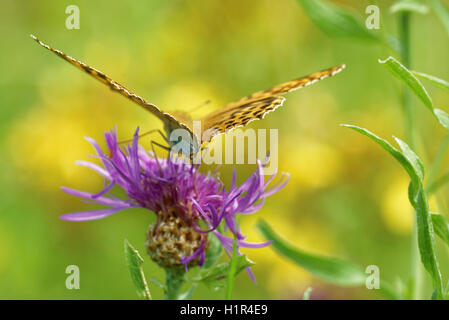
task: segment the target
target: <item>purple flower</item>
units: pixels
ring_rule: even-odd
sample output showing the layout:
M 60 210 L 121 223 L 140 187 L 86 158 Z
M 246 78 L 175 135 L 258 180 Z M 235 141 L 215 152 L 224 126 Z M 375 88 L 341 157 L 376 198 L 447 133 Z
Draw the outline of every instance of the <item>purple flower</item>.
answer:
M 138 145 L 138 130 L 137 128 L 131 145 L 120 149 L 115 130 L 104 133 L 110 155 L 103 152 L 97 143 L 92 138 L 87 138 L 97 152 L 97 157 L 102 161 L 103 167 L 87 161 L 80 161 L 76 164 L 88 167 L 103 176 L 107 183 L 103 190 L 94 194 L 62 187 L 66 193 L 83 198 L 88 202 L 108 206 L 104 209 L 70 213 L 62 215 L 61 219 L 71 221 L 84 221 L 104 218 L 110 215 L 131 207 L 142 207 L 154 212 L 158 219 L 148 233 L 150 244 L 146 245 L 153 260 L 166 267 L 170 265 L 203 265 L 207 248 L 207 233 L 213 232 L 222 244 L 227 253 L 231 255 L 234 238 L 237 238 L 237 247 L 258 248 L 268 246 L 270 242 L 256 243 L 246 242 L 236 223 L 236 215 L 254 213 L 262 207 L 266 197 L 270 196 L 284 187 L 288 180 L 288 175 L 283 175 L 272 187 L 268 187 L 275 177 L 276 173 L 265 182 L 262 172 L 262 164 L 258 160 L 258 169 L 240 186 L 236 186 L 236 175 L 234 170 L 231 185 L 228 192 L 216 174 L 203 174 L 199 172 L 199 165 L 188 164 L 178 158 L 158 158 Z M 108 193 L 114 185 L 120 186 L 128 194 L 128 199 L 122 200 Z M 218 226 L 222 223 L 234 236 L 230 237 L 220 232 Z

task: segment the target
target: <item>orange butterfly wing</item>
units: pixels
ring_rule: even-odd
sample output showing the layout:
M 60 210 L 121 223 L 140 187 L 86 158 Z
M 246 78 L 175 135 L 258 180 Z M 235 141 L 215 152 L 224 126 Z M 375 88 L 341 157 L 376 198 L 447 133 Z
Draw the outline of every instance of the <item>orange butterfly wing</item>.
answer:
M 281 106 L 285 98 L 278 95 L 299 89 L 336 74 L 345 68 L 345 64 L 335 67 L 311 74 L 307 76 L 280 84 L 272 88 L 254 93 L 229 104 L 205 116 L 202 120 L 202 130 L 203 132 L 202 143 L 210 142 L 215 136 L 226 132 L 240 126 L 246 126 L 250 121 L 262 119 L 268 113 Z
M 53 48 L 43 42 L 33 35 L 30 36 L 42 46 L 70 63 L 79 69 L 87 73 L 96 79 L 105 84 L 112 90 L 124 96 L 142 107 L 163 121 L 166 128 L 174 129 L 179 128 L 185 129 L 191 132 L 192 131 L 188 125 L 180 122 L 173 116 L 168 113 L 161 111 L 156 105 L 149 103 L 144 99 L 117 82 L 113 80 L 103 73 L 74 58 L 65 54 L 61 51 Z

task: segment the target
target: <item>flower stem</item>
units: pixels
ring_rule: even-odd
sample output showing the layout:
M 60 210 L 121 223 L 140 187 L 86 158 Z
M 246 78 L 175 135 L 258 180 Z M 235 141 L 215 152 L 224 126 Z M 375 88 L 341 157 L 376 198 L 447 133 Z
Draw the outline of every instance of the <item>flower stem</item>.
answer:
M 165 300 L 177 300 L 179 296 L 179 292 L 183 283 L 184 283 L 184 270 L 180 268 L 167 268 L 166 270 L 165 268 L 166 274 L 166 285 Z
M 401 58 L 403 65 L 409 69 L 411 68 L 410 39 L 410 12 L 404 12 L 399 15 L 399 35 L 401 47 Z M 414 128 L 414 117 L 413 113 L 411 96 L 410 92 L 407 88 L 403 87 L 402 96 L 402 104 L 404 111 L 406 119 L 406 129 L 408 141 L 411 148 L 413 149 L 415 145 Z
M 422 231 L 418 230 L 418 216 L 412 236 L 411 270 L 414 285 L 411 289 L 412 299 L 420 299 L 422 288 L 423 270 L 424 260 L 422 266 L 419 259 L 425 259 L 421 256 L 428 253 L 420 250 L 421 237 L 430 238 L 431 242 L 432 255 L 431 259 L 434 264 L 432 267 L 426 267 L 433 278 L 436 277 L 438 279 L 433 279 L 435 288 L 433 298 L 440 299 L 442 298 L 443 285 L 441 279 L 441 274 L 435 254 L 435 243 L 431 221 L 428 229 L 422 235 Z M 411 12 L 404 12 L 399 15 L 399 24 L 401 49 L 401 59 L 406 68 L 411 69 L 410 33 L 410 24 Z M 410 146 L 415 149 L 414 123 L 414 119 L 411 96 L 410 92 L 403 86 L 402 101 L 406 116 L 407 130 Z M 426 196 L 422 193 L 420 193 L 423 203 L 428 206 Z M 428 221 L 425 223 L 429 223 L 430 217 L 425 217 Z M 426 207 L 427 215 L 431 214 Z
M 412 282 L 411 295 L 411 299 L 417 299 L 420 291 L 422 276 L 422 268 L 420 264 L 420 256 L 419 249 L 417 245 L 418 241 L 418 233 L 416 221 L 415 222 L 411 239 L 411 273 L 412 277 L 411 284 Z M 405 67 L 409 69 L 411 68 L 410 37 L 410 12 L 404 12 L 399 15 L 399 36 L 401 48 L 401 60 Z M 402 105 L 405 115 L 405 125 L 406 135 L 410 146 L 413 150 L 415 146 L 414 125 L 414 119 L 412 107 L 412 102 L 410 93 L 406 87 L 403 87 L 401 101 L 402 99 Z
M 233 245 L 233 249 L 231 257 L 229 272 L 228 274 L 227 281 L 226 300 L 231 300 L 234 286 L 234 281 L 237 265 L 236 266 L 237 258 L 237 238 L 234 238 Z

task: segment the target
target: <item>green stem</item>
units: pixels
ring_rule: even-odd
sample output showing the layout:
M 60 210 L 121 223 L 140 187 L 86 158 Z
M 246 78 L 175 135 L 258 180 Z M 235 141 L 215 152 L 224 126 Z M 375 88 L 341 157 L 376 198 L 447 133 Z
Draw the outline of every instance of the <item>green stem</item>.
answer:
M 181 287 L 185 280 L 184 279 L 184 275 L 185 273 L 183 269 L 177 268 L 173 268 L 169 269 L 166 269 L 166 285 L 165 300 L 177 300 L 179 296 L 179 294 Z
M 410 293 L 410 299 L 414 300 L 421 299 L 420 294 L 422 282 L 423 268 L 420 263 L 420 256 L 419 247 L 417 246 L 418 240 L 418 233 L 416 220 L 415 220 L 412 233 L 411 242 L 411 273 L 412 275 Z M 416 211 L 415 214 L 416 216 Z
M 237 267 L 237 240 L 238 239 L 234 238 L 233 246 L 233 250 L 231 258 L 229 271 L 227 279 L 227 281 L 226 300 L 230 300 L 232 299 L 232 295 L 234 284 L 234 280 Z
M 399 15 L 399 33 L 400 33 L 399 37 L 401 45 L 401 60 L 405 67 L 411 68 L 410 40 L 410 15 L 407 11 Z M 403 87 L 402 92 L 402 105 L 404 110 L 406 121 L 406 129 L 408 141 L 411 148 L 413 149 L 415 145 L 414 128 L 414 117 L 413 113 L 411 96 L 410 92 L 407 88 Z
M 417 222 L 415 222 L 415 226 L 413 230 L 413 234 L 411 238 L 411 270 L 413 286 L 411 292 L 411 299 L 417 299 L 421 298 L 420 294 L 422 290 L 423 268 L 421 264 L 420 253 L 418 243 L 419 244 Z M 406 68 L 411 69 L 410 31 L 410 21 L 411 17 L 409 12 L 404 12 L 399 15 L 399 35 L 401 46 L 401 58 L 402 62 Z M 406 130 L 409 143 L 412 149 L 416 147 L 415 134 L 414 128 L 415 122 L 413 111 L 411 92 L 407 88 L 403 87 L 402 96 L 402 103 L 406 120 Z
M 411 270 L 412 278 L 411 299 L 416 299 L 420 290 L 422 275 L 421 267 L 420 264 L 419 249 L 417 245 L 418 239 L 416 221 L 415 222 L 411 239 Z M 404 12 L 399 15 L 399 36 L 401 47 L 401 60 L 405 67 L 410 69 L 411 65 L 410 44 L 410 15 L 408 12 Z M 412 102 L 410 93 L 407 88 L 403 87 L 401 99 L 406 121 L 405 124 L 406 135 L 410 146 L 413 150 L 415 146 L 414 131 L 414 119 L 412 107 Z

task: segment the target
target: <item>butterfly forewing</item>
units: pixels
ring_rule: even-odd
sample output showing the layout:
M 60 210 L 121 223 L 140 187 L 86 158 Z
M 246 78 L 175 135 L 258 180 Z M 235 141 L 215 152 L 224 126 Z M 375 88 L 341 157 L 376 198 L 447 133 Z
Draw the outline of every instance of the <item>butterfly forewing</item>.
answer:
M 280 84 L 272 88 L 254 93 L 229 104 L 206 116 L 202 120 L 202 129 L 204 133 L 202 139 L 202 143 L 211 141 L 214 136 L 228 131 L 240 126 L 244 126 L 251 121 L 261 119 L 269 112 L 274 110 L 283 104 L 284 98 L 279 95 L 301 88 L 314 83 L 327 77 L 332 76 L 344 69 L 345 65 L 335 67 L 311 74 L 307 76 Z
M 164 122 L 167 127 L 182 128 L 191 132 L 191 129 L 186 125 L 180 122 L 171 115 L 162 111 L 155 105 L 147 102 L 146 100 L 132 92 L 128 89 L 115 81 L 100 71 L 95 69 L 80 61 L 65 54 L 61 51 L 53 48 L 43 42 L 33 35 L 30 36 L 42 46 L 70 63 L 81 70 L 87 73 L 96 79 L 105 84 L 112 90 L 119 93 L 149 111 Z

